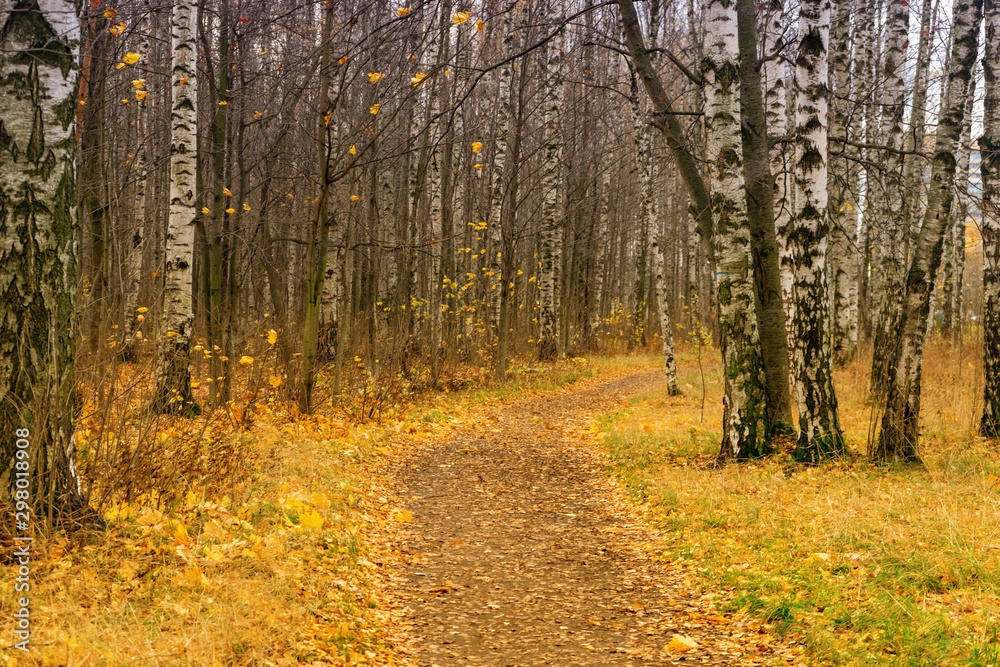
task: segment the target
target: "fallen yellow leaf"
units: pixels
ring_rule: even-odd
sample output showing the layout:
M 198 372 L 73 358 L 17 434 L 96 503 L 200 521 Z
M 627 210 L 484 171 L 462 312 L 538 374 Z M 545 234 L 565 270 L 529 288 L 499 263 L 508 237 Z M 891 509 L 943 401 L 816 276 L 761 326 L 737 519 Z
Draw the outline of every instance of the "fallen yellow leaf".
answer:
M 672 640 L 666 645 L 665 650 L 678 653 L 692 650 L 698 647 L 698 644 L 692 639 L 678 634 L 674 634 Z

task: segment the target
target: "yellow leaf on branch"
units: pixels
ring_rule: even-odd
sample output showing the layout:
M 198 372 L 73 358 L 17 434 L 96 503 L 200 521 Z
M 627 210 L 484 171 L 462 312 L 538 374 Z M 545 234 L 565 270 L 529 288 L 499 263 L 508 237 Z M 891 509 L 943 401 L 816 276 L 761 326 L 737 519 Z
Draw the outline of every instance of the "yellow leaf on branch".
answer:
M 124 63 L 131 65 L 135 64 L 142 56 L 142 54 L 131 52 L 127 52 L 123 59 L 122 59 Z
M 465 23 L 469 20 L 471 16 L 471 12 L 456 12 L 452 17 L 452 23 L 455 25 L 460 25 Z

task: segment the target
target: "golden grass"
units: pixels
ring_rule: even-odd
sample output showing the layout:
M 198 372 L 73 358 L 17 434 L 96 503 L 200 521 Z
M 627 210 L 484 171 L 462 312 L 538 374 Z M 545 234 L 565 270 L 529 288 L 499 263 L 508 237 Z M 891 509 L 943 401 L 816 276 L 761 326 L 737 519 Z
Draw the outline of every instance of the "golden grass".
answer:
M 679 567 L 689 568 L 708 592 L 724 593 L 730 608 L 763 620 L 766 628 L 809 650 L 784 656 L 801 664 L 866 664 L 997 665 L 997 619 L 1000 615 L 998 453 L 994 444 L 974 436 L 981 371 L 970 351 L 933 346 L 928 352 L 924 375 L 922 455 L 927 468 L 875 467 L 865 461 L 866 440 L 874 413 L 866 400 L 867 358 L 835 373 L 844 432 L 854 457 L 819 467 L 796 466 L 785 451 L 767 460 L 713 470 L 696 465 L 717 452 L 722 385 L 716 361 L 708 377 L 706 420 L 700 421 L 700 373 L 688 363 L 681 368 L 682 397 L 668 399 L 657 392 L 638 397 L 630 408 L 604 418 L 613 465 L 654 523 L 664 529 L 672 547 L 666 556 Z

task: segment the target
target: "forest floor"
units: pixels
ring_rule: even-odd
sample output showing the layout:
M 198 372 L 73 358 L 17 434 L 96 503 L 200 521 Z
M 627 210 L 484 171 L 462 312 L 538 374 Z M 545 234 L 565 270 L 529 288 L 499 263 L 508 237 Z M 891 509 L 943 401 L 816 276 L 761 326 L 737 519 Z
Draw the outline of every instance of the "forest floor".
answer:
M 834 373 L 849 457 L 817 467 L 794 464 L 787 445 L 765 460 L 716 468 L 707 466 L 719 449 L 722 385 L 716 350 L 686 348 L 679 357 L 681 396 L 667 397 L 658 355 L 569 360 L 551 367 L 519 363 L 504 384 L 467 374 L 435 392 L 381 394 L 381 419 L 364 421 L 371 403 L 332 405 L 326 397 L 311 416 L 296 415 L 264 391 L 255 403 L 157 425 L 156 448 L 143 453 L 159 484 L 142 495 L 115 494 L 102 510 L 108 525 L 101 533 L 37 535 L 31 563 L 31 654 L 0 644 L 0 665 L 189 665 L 227 667 L 266 665 L 587 665 L 622 664 L 943 665 L 988 667 L 1000 664 L 1000 449 L 974 434 L 982 379 L 980 364 L 965 348 L 934 345 L 925 361 L 921 448 L 925 467 L 873 466 L 864 459 L 865 441 L 878 416 L 867 392 L 867 358 Z M 106 426 L 94 415 L 83 417 L 78 442 L 127 442 L 133 431 Z M 13 591 L 18 568 L 0 543 L 0 590 Z M 0 595 L 0 618 L 12 618 L 15 594 Z
M 660 536 L 641 521 L 619 485 L 608 476 L 596 417 L 657 385 L 661 371 L 646 370 L 619 378 L 585 381 L 560 391 L 495 407 L 484 418 L 446 441 L 415 450 L 396 462 L 394 477 L 403 514 L 393 547 L 400 557 L 388 591 L 398 631 L 395 639 L 419 665 L 529 665 L 752 664 L 756 661 L 739 659 L 757 632 L 716 610 L 717 594 L 706 594 L 682 572 L 672 567 Z

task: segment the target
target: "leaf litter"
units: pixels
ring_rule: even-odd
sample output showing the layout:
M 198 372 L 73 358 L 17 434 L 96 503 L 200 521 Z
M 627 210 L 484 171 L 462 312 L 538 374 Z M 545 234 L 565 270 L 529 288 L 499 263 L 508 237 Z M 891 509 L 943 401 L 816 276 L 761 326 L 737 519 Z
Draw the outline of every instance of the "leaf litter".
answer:
M 569 388 L 491 408 L 445 441 L 428 442 L 393 460 L 388 483 L 400 508 L 380 542 L 389 548 L 383 595 L 393 627 L 386 639 L 395 646 L 401 665 L 622 665 L 667 664 L 748 665 L 775 659 L 751 654 L 746 646 L 774 641 L 742 620 L 718 612 L 721 595 L 698 588 L 682 567 L 673 567 L 659 534 L 645 524 L 617 481 L 609 477 L 595 418 L 658 382 L 659 372 L 645 371 L 616 378 L 579 382 Z

